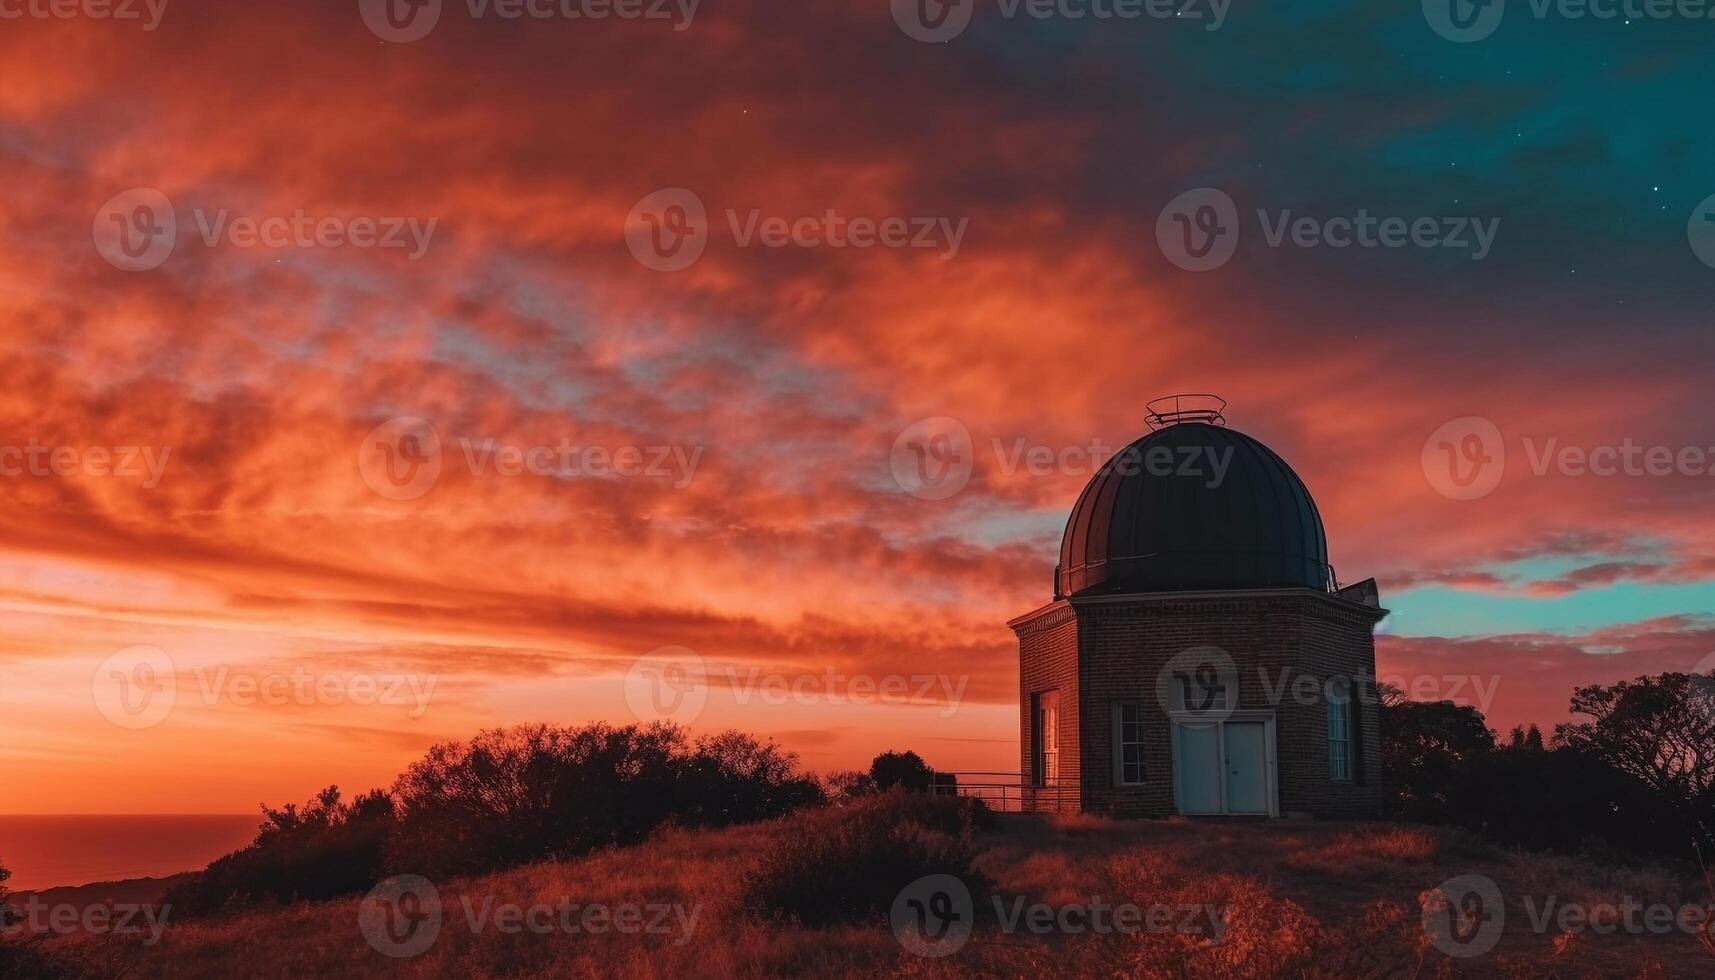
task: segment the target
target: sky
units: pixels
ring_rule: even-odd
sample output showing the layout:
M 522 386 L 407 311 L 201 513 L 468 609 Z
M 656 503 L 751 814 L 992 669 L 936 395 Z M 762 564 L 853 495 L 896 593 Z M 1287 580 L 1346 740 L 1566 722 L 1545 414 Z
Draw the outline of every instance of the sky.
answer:
M 127 4 L 137 20 L 92 16 L 102 4 L 0 2 L 0 475 L 0 812 L 244 812 L 338 786 L 381 787 L 432 743 L 504 724 L 637 720 L 639 678 L 690 664 L 707 682 L 675 709 L 696 733 L 736 727 L 778 740 L 816 771 L 860 766 L 881 749 L 913 748 L 941 769 L 1017 768 L 1017 645 L 1005 622 L 1048 602 L 1064 517 L 1099 459 L 1143 433 L 1146 402 L 1174 391 L 1222 394 L 1228 423 L 1281 453 L 1315 494 L 1342 582 L 1375 577 L 1391 616 L 1379 627 L 1378 672 L 1420 697 L 1478 704 L 1494 727 L 1563 721 L 1574 686 L 1715 664 L 1714 240 L 1715 132 L 1698 110 L 1715 24 L 1679 18 L 1602 19 L 1519 2 L 1460 41 L 1416 3 L 1190 4 L 1179 17 L 1030 16 L 1028 6 L 978 2 L 940 39 L 907 2 L 652 4 L 598 19 L 589 6 L 446 2 L 429 23 L 362 2 Z M 913 482 L 916 446 L 951 447 L 964 464 L 953 487 Z M 1386 217 L 1425 231 L 1360 245 L 1353 230 Z

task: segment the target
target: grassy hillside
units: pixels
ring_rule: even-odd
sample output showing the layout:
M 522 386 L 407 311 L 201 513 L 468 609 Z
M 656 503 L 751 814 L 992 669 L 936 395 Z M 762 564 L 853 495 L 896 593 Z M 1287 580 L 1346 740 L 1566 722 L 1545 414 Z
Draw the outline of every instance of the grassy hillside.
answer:
M 1652 934 L 1564 934 L 1556 916 L 1539 932 L 1531 920 L 1546 902 L 1592 909 L 1629 898 L 1678 906 L 1705 901 L 1699 883 L 1656 870 L 1629 870 L 1580 860 L 1498 852 L 1460 836 L 1414 826 L 1284 822 L 1250 823 L 1114 822 L 1091 818 L 1006 817 L 976 836 L 975 868 L 1001 904 L 974 882 L 975 929 L 968 942 L 943 959 L 917 956 L 896 939 L 885 910 L 863 921 L 818 928 L 769 921 L 745 909 L 743 877 L 813 815 L 715 831 L 665 833 L 643 845 L 438 886 L 443 918 L 434 942 L 420 955 L 396 960 L 376 951 L 360 929 L 359 899 L 312 903 L 214 921 L 175 923 L 160 945 L 143 951 L 131 976 L 150 978 L 248 977 L 439 978 L 626 976 L 673 978 L 707 976 L 1332 977 L 1367 976 L 1706 977 L 1715 972 L 1715 959 L 1687 932 L 1671 928 Z M 1451 957 L 1425 934 L 1422 904 L 1444 880 L 1479 874 L 1493 881 L 1506 902 L 1506 924 L 1491 952 Z M 1089 907 L 1093 901 L 1163 910 L 1155 929 L 1099 935 L 1030 930 L 1027 913 L 1008 930 L 1010 912 L 1040 902 L 1062 923 L 1064 907 Z M 506 904 L 558 906 L 566 903 L 610 905 L 608 923 L 622 922 L 634 906 L 642 933 L 566 931 L 558 921 L 540 933 L 502 928 Z M 98 940 L 61 939 L 55 945 L 71 948 Z

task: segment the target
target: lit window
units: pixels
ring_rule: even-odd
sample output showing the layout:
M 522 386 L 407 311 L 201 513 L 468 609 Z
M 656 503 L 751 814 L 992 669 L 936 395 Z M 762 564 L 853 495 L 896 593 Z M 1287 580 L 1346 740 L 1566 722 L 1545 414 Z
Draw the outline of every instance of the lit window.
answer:
M 1059 772 L 1058 759 L 1058 693 L 1049 692 L 1037 695 L 1036 721 L 1037 761 L 1037 785 L 1052 786 L 1057 784 Z
M 1330 689 L 1327 704 L 1327 733 L 1329 748 L 1330 777 L 1337 781 L 1351 781 L 1353 777 L 1352 749 L 1351 701 L 1349 691 L 1343 688 Z
M 1114 709 L 1114 752 L 1116 771 L 1116 782 L 1121 785 L 1139 785 L 1145 782 L 1143 719 L 1141 708 L 1137 702 L 1115 704 Z

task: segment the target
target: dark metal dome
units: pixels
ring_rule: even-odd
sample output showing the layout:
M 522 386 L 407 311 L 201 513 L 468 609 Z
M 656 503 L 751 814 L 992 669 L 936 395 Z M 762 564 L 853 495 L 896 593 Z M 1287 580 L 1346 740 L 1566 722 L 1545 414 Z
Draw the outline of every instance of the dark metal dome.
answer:
M 1314 501 L 1302 481 L 1280 457 L 1255 439 L 1225 427 L 1219 412 L 1151 412 L 1151 424 L 1161 426 L 1109 459 L 1082 492 L 1068 520 L 1056 574 L 1056 598 L 1078 595 L 1186 590 L 1302 587 L 1326 592 L 1334 583 L 1323 526 Z

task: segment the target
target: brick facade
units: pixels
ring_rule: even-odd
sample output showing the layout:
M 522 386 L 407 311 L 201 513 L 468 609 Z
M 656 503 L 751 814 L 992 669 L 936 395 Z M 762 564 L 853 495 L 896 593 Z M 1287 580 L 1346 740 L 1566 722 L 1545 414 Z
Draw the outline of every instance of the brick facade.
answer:
M 1166 816 L 1176 813 L 1172 723 L 1164 672 L 1182 651 L 1213 646 L 1230 658 L 1241 718 L 1273 719 L 1277 813 L 1337 818 L 1377 813 L 1380 801 L 1373 626 L 1386 611 L 1359 599 L 1300 588 L 1235 592 L 1160 593 L 1062 599 L 1010 623 L 1020 640 L 1020 770 L 1028 787 L 1037 782 L 1033 704 L 1041 693 L 1059 694 L 1059 787 L 1025 791 L 1025 805 L 1038 809 L 1079 809 L 1122 816 Z M 1352 781 L 1336 781 L 1330 773 L 1326 683 L 1352 680 Z M 1115 778 L 1113 705 L 1135 702 L 1143 720 L 1144 783 L 1120 786 Z

